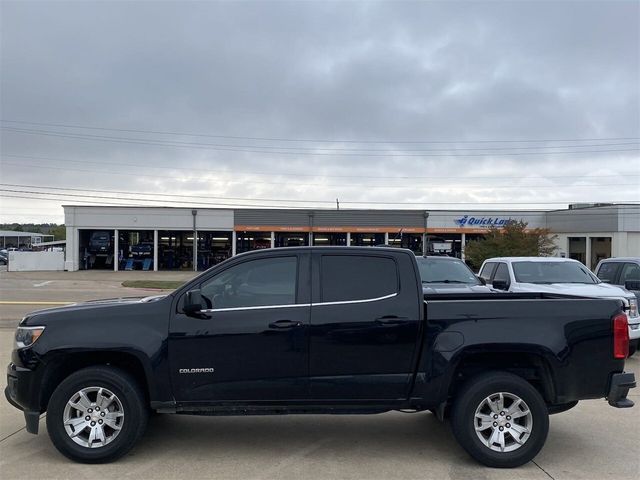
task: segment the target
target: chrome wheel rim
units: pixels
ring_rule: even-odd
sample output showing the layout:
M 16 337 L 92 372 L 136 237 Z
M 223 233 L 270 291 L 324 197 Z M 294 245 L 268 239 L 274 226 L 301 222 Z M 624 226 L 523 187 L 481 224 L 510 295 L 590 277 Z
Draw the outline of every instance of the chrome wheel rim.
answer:
M 503 452 L 509 452 L 514 451 L 522 447 L 530 437 L 533 424 L 533 417 L 529 408 L 525 401 L 514 394 L 506 392 L 498 392 L 487 397 L 480 403 L 475 412 L 474 421 L 475 432 L 482 443 L 492 451 Z
M 87 448 L 98 448 L 103 447 L 114 441 L 121 431 L 124 421 L 124 409 L 120 400 L 114 393 L 105 388 L 96 386 L 83 388 L 71 396 L 65 407 L 63 414 L 63 425 L 68 436 L 77 444 Z

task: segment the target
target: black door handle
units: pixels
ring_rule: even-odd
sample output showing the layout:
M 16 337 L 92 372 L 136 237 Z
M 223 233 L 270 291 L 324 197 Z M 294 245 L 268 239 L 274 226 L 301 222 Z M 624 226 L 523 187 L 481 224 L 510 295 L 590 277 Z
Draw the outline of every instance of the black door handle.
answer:
M 301 326 L 301 322 L 297 321 L 287 320 L 279 320 L 269 324 L 269 328 L 276 329 L 284 329 L 297 327 Z
M 391 315 L 387 315 L 389 316 L 385 316 L 377 318 L 376 318 L 375 322 L 378 324 L 387 325 L 397 325 L 404 324 L 408 319 L 407 317 L 403 317 Z

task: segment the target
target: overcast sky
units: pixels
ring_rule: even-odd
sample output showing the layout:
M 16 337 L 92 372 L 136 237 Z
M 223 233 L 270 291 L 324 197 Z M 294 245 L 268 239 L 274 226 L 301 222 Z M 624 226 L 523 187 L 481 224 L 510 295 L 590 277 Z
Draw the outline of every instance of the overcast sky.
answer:
M 388 202 L 398 208 L 476 207 L 501 208 L 495 204 L 560 208 L 563 201 L 640 201 L 640 2 L 193 2 L 61 2 L 1 1 L 0 55 L 1 173 L 0 221 L 63 221 L 61 204 L 92 202 L 141 203 L 139 198 L 160 200 L 149 204 L 179 205 L 180 196 L 132 196 L 111 191 L 195 196 L 208 203 L 331 207 L 338 197 L 342 207 L 382 208 L 382 204 L 347 202 Z M 32 190 L 60 193 L 51 200 L 26 199 Z M 244 199 L 277 199 L 252 203 Z

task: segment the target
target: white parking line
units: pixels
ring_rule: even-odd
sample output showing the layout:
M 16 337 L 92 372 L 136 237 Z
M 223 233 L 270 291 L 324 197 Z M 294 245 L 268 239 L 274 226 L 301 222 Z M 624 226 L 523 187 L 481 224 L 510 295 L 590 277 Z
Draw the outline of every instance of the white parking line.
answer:
M 40 283 L 32 285 L 35 287 L 41 287 L 51 283 L 53 283 L 53 281 L 47 281 Z

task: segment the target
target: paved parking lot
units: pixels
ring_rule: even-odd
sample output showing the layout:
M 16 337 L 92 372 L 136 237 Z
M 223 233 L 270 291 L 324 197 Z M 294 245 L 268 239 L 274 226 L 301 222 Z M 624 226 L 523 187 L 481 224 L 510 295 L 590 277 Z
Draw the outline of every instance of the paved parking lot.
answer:
M 482 479 L 637 479 L 640 475 L 640 391 L 635 390 L 631 396 L 639 406 L 625 410 L 612 409 L 602 400 L 585 401 L 569 412 L 552 416 L 549 438 L 545 447 L 535 460 L 515 471 L 490 469 L 474 463 L 455 442 L 447 424 L 442 424 L 429 413 L 391 413 L 369 416 L 334 416 L 302 415 L 263 417 L 200 417 L 168 415 L 153 418 L 141 443 L 128 455 L 114 464 L 94 466 L 75 464 L 58 453 L 47 438 L 45 422 L 41 420 L 41 434 L 36 437 L 25 432 L 22 414 L 2 399 L 0 403 L 0 479 L 42 478 L 114 478 L 265 479 L 269 478 L 288 479 Z M 118 287 L 122 277 L 106 275 L 97 279 L 87 276 L 53 276 L 48 280 L 34 274 L 13 276 L 6 282 L 8 273 L 0 273 L 3 300 L 10 294 L 32 298 L 57 297 L 63 294 L 76 295 L 71 301 L 87 298 L 124 295 L 120 291 L 148 294 Z M 8 363 L 13 341 L 13 327 L 19 317 L 0 306 L 4 320 L 0 325 L 0 365 Z M 628 369 L 640 374 L 640 358 L 628 360 Z M 32 286 L 49 280 L 53 282 L 36 288 Z
M 143 296 L 154 295 L 162 292 L 157 290 L 149 289 L 137 289 L 122 287 L 122 282 L 126 280 L 171 280 L 184 281 L 193 277 L 196 272 L 150 272 L 136 271 L 124 272 L 102 271 L 54 272 L 12 272 L 0 271 L 0 326 L 14 326 L 18 320 L 27 313 L 33 310 L 55 306 L 55 302 L 74 302 L 105 298 L 114 298 L 124 296 Z

